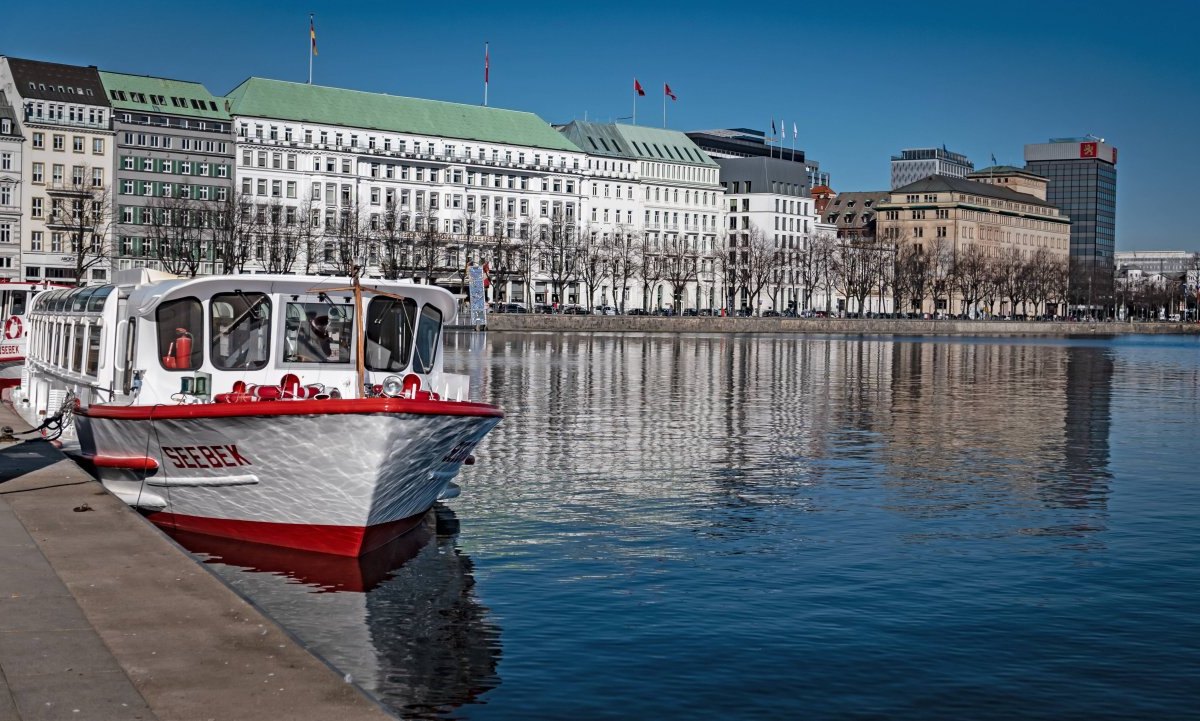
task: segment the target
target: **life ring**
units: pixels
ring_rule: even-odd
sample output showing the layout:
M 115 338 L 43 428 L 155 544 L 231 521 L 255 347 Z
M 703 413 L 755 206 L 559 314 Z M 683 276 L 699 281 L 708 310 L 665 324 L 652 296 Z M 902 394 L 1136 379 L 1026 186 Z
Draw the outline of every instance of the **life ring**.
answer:
M 12 315 L 5 321 L 4 332 L 4 337 L 11 340 L 23 337 L 23 324 L 20 316 Z

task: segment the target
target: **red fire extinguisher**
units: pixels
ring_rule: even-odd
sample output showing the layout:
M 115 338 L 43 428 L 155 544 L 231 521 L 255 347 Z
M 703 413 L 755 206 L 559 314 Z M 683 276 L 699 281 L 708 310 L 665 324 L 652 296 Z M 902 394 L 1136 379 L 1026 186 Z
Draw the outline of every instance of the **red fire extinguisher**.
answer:
M 185 328 L 176 328 L 177 338 L 170 345 L 167 356 L 163 357 L 163 366 L 169 369 L 190 369 L 192 345 L 192 336 Z

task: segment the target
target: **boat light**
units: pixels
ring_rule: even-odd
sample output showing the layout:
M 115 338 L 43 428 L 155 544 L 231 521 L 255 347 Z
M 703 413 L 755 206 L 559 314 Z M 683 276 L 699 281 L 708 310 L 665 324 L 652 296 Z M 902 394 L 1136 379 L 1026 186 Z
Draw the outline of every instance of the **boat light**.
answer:
M 403 392 L 403 381 L 399 376 L 391 375 L 383 379 L 382 390 L 384 394 L 390 397 L 399 397 Z

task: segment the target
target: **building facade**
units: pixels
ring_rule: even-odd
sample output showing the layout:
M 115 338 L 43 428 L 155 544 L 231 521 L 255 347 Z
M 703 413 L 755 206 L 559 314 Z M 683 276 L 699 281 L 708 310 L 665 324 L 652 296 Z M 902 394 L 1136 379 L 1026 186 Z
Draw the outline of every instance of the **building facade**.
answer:
M 891 188 L 895 189 L 902 186 L 930 176 L 943 176 L 957 178 L 964 178 L 975 169 L 973 163 L 964 155 L 950 151 L 944 147 L 938 148 L 904 149 L 899 156 L 891 156 Z
M 895 248 L 901 259 L 903 246 L 910 246 L 918 256 L 928 258 L 933 266 L 933 279 L 945 281 L 944 291 L 919 300 L 919 311 L 961 313 L 974 317 L 980 309 L 1007 314 L 1016 313 L 1006 291 L 986 298 L 988 285 L 1005 263 L 1037 263 L 1039 268 L 1065 267 L 1070 247 L 1070 219 L 1044 199 L 1044 184 L 1037 176 L 1018 169 L 1006 174 L 1001 167 L 978 171 L 990 181 L 933 176 L 890 191 L 888 200 L 876 204 L 877 223 L 875 235 L 879 242 Z M 1031 194 L 1011 189 L 1015 186 L 1031 189 Z
M 727 253 L 749 247 L 753 236 L 758 235 L 771 251 L 774 268 L 768 275 L 765 286 L 753 300 L 748 288 L 734 288 L 733 308 L 748 311 L 788 312 L 802 310 L 804 291 L 804 278 L 800 268 L 819 219 L 807 191 L 808 171 L 804 166 L 776 158 L 745 157 L 741 158 L 717 158 L 725 191 Z M 751 308 L 752 299 L 756 307 Z
M 22 154 L 22 172 L 26 189 L 20 224 L 22 252 L 22 272 L 24 279 L 69 282 L 99 281 L 108 277 L 108 259 L 111 248 L 111 195 L 113 136 L 110 107 L 96 67 L 83 67 L 5 57 L 0 59 L 0 89 L 15 107 L 20 102 L 18 113 L 22 135 L 29 141 Z
M 1048 179 L 1047 201 L 1071 218 L 1071 279 L 1073 303 L 1093 310 L 1111 303 L 1113 299 L 1116 188 L 1117 180 L 1117 149 L 1098 138 L 1088 136 L 1083 138 L 1052 139 L 1047 143 L 1025 145 L 1025 169 Z
M 555 238 L 578 232 L 582 152 L 538 117 L 530 113 L 255 78 L 250 78 L 227 95 L 235 136 L 235 185 L 246 221 L 261 228 L 278 206 L 283 228 L 269 233 L 255 232 L 245 265 L 246 269 L 345 274 L 352 263 L 372 275 L 403 276 L 462 290 L 469 260 L 488 262 L 494 301 L 551 302 Z
M 100 78 L 112 108 L 116 147 L 114 161 L 113 252 L 115 268 L 148 267 L 184 275 L 213 273 L 217 269 L 214 237 L 231 196 L 233 179 L 233 140 L 229 115 L 223 107 L 224 99 L 213 96 L 199 83 L 101 71 Z
M 16 111 L 10 103 L 4 91 L 0 89 L 0 279 L 17 279 L 21 277 L 21 222 L 23 202 L 22 164 L 24 139 L 22 135 Z

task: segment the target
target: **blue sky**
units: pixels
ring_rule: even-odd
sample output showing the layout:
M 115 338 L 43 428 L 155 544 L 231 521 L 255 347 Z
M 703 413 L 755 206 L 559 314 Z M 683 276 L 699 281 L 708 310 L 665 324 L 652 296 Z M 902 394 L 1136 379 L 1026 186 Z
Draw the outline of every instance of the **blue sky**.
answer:
M 730 2 L 418 2 L 130 3 L 59 1 L 49 5 L 13 0 L 0 23 L 0 53 L 203 82 L 214 94 L 223 94 L 251 75 L 298 81 L 307 79 L 308 13 L 315 12 L 318 41 L 314 83 L 467 103 L 482 102 L 483 43 L 491 44 L 490 105 L 532 111 L 549 121 L 622 118 L 632 112 L 633 77 L 648 90 L 638 107 L 640 124 L 662 124 L 662 82 L 668 82 L 679 99 L 668 107 L 670 127 L 685 130 L 725 127 L 767 127 L 772 116 L 799 127 L 798 145 L 823 164 L 838 191 L 886 189 L 891 155 L 904 148 L 947 145 L 985 167 L 993 153 L 1000 163 L 1023 164 L 1023 144 L 1092 133 L 1119 147 L 1117 250 L 1160 248 L 1200 250 L 1200 239 L 1187 209 L 1195 203 L 1192 174 L 1200 167 L 1200 146 L 1194 129 L 1200 116 L 1200 46 L 1193 41 L 1200 14 L 1200 2 L 990 2 L 784 2 L 746 6 Z

